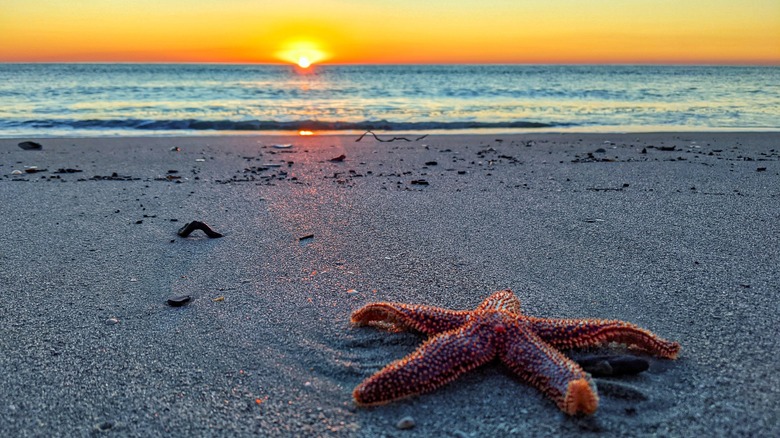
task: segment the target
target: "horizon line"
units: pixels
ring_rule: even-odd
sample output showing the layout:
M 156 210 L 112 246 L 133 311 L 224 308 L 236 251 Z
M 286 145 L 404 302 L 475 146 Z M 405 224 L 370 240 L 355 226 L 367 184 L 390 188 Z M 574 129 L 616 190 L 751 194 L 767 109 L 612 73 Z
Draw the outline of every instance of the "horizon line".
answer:
M 338 63 L 320 62 L 312 65 L 312 67 L 345 66 L 658 66 L 681 67 L 687 66 L 716 67 L 780 67 L 780 60 L 765 62 L 681 62 L 677 61 L 655 62 L 519 62 L 399 62 L 377 63 L 344 62 Z M 295 64 L 287 62 L 260 62 L 238 61 L 107 61 L 8 61 L 0 60 L 0 64 L 69 64 L 102 65 L 120 64 L 128 65 L 224 65 L 261 66 L 284 66 L 295 67 Z

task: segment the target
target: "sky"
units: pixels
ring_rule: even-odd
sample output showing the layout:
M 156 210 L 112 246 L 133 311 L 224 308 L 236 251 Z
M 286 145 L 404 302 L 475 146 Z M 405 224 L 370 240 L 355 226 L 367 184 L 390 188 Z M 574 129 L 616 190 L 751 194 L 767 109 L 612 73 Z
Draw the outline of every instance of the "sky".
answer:
M 313 63 L 356 64 L 501 63 L 586 64 L 759 64 L 780 65 L 780 0 L 317 0 L 0 0 L 0 62 L 191 62 L 276 63 L 295 62 L 303 56 Z

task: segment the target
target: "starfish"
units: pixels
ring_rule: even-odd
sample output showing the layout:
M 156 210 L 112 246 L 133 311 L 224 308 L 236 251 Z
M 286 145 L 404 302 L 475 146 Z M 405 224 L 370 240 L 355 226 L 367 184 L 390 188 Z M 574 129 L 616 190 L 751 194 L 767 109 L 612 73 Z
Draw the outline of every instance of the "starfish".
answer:
M 676 359 L 680 349 L 679 344 L 661 338 L 631 323 L 615 320 L 581 319 L 552 319 L 527 316 L 522 313 L 519 301 L 509 289 L 493 293 L 473 310 L 458 311 L 429 306 L 382 302 L 369 304 L 352 313 L 351 322 L 357 326 L 373 326 L 395 332 L 411 330 L 428 335 L 429 339 L 411 354 L 386 366 L 356 387 L 353 396 L 357 404 L 363 406 L 377 405 L 433 390 L 454 380 L 464 373 L 497 358 L 525 382 L 538 389 L 554 401 L 563 412 L 570 415 L 594 413 L 598 407 L 598 397 L 594 383 L 589 375 L 576 363 L 558 350 L 602 345 L 612 342 L 627 344 L 630 348 L 663 358 Z

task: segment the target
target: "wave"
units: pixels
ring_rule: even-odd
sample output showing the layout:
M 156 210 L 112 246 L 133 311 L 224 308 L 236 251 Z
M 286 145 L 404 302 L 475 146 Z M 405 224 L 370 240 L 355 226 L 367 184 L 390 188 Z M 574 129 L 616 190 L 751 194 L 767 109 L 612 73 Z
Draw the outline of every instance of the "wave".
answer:
M 205 131 L 296 131 L 300 130 L 321 131 L 329 131 L 380 130 L 384 131 L 421 130 L 444 130 L 522 128 L 543 128 L 569 126 L 575 125 L 568 123 L 546 123 L 526 121 L 506 121 L 492 122 L 470 121 L 444 121 L 398 122 L 383 120 L 370 120 L 353 122 L 345 121 L 330 121 L 308 120 L 290 121 L 254 120 L 242 121 L 222 120 L 216 121 L 192 119 L 172 120 L 110 119 L 68 120 L 56 119 L 38 120 L 13 121 L 0 122 L 0 126 L 34 128 L 59 129 L 116 130 L 148 130 L 159 131 L 182 130 Z

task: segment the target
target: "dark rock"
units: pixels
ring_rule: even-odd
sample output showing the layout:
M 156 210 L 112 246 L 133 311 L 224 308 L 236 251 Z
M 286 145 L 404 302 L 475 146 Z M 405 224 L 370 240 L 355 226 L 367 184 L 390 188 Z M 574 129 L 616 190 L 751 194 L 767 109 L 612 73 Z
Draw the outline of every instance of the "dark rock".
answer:
M 181 295 L 183 296 L 178 296 L 172 297 L 167 300 L 167 304 L 172 307 L 180 307 L 186 304 L 191 301 L 191 296 L 187 295 Z
M 345 160 L 346 156 L 347 155 L 342 154 L 338 156 L 329 160 L 331 162 L 342 162 Z
M 762 172 L 767 170 L 767 168 L 765 167 L 759 167 L 755 170 L 758 172 Z
M 114 171 L 110 176 L 106 176 L 96 175 L 89 179 L 96 181 L 133 181 L 140 180 L 140 178 L 135 178 L 131 176 L 120 175 Z
M 594 151 L 596 153 L 606 153 L 606 150 L 603 148 L 599 148 Z
M 213 230 L 206 224 L 202 222 L 197 221 L 193 221 L 186 224 L 178 230 L 177 234 L 182 237 L 186 237 L 194 231 L 199 230 L 203 231 L 209 238 L 220 238 L 224 235 Z
M 401 419 L 396 423 L 396 427 L 397 429 L 406 430 L 414 428 L 416 425 L 415 420 L 410 416 L 406 416 Z
M 75 173 L 83 172 L 83 170 L 70 168 L 59 168 L 53 173 L 58 174 L 63 174 L 68 173 L 66 174 Z
M 427 166 L 433 166 L 438 165 L 438 162 L 436 161 L 429 161 L 424 164 Z
M 646 371 L 649 367 L 649 362 L 643 358 L 632 356 L 588 356 L 574 360 L 586 371 L 595 377 L 606 376 L 612 376 L 631 375 Z
M 26 141 L 18 143 L 18 146 L 24 150 L 42 150 L 42 145 L 38 143 L 30 141 Z
M 98 424 L 94 426 L 94 430 L 98 432 L 106 432 L 112 429 L 114 425 L 113 424 L 113 423 L 108 421 L 104 421 L 104 422 Z
M 430 184 L 429 183 L 427 180 L 423 179 L 420 179 L 416 180 L 412 180 L 411 183 L 413 185 L 422 185 L 426 186 Z

